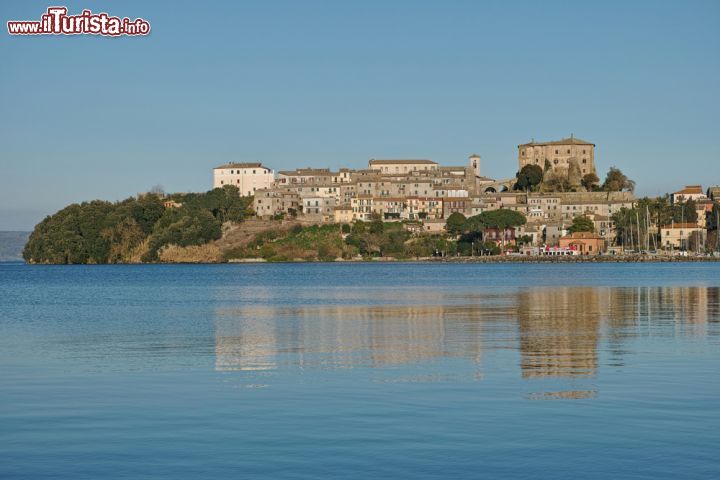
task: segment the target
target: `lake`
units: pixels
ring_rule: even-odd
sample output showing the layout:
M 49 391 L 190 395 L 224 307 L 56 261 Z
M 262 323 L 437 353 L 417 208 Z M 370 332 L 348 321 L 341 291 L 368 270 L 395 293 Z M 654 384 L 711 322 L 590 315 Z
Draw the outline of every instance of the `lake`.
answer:
M 646 264 L 377 264 L 146 265 L 128 266 L 32 266 L 0 263 L 0 478 L 136 479 L 141 478 L 401 478 L 708 479 L 720 476 L 720 263 Z

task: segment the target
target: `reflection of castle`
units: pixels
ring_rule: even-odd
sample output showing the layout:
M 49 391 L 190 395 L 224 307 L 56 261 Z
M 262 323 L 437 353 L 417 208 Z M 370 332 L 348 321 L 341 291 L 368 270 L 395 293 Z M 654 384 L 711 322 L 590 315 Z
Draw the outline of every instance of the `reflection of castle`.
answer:
M 597 348 L 601 318 L 600 301 L 601 289 L 586 287 L 588 288 L 574 288 L 532 289 L 518 294 L 518 321 L 520 336 L 521 368 L 523 377 L 592 375 L 596 372 L 598 363 Z
M 284 303 L 271 296 L 263 303 L 216 309 L 216 369 L 221 370 L 270 370 L 284 364 L 321 368 L 377 367 L 387 365 L 414 364 L 446 357 L 466 358 L 478 364 L 484 351 L 508 348 L 508 341 L 520 350 L 522 378 L 549 377 L 585 377 L 595 374 L 599 367 L 599 348 L 605 348 L 613 362 L 622 361 L 629 340 L 638 335 L 717 335 L 720 318 L 720 287 L 646 287 L 618 288 L 596 287 L 547 287 L 516 291 L 459 293 L 429 288 L 394 292 L 368 291 L 351 294 L 334 290 L 309 293 L 300 306 Z M 366 304 L 370 297 L 382 304 Z

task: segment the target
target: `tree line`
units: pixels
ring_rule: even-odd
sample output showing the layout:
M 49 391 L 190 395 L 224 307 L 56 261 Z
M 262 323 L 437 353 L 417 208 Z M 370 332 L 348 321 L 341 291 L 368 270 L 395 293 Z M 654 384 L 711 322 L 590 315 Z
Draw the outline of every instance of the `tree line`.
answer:
M 602 191 L 608 192 L 621 191 L 634 191 L 635 182 L 626 176 L 619 168 L 611 167 L 607 173 L 603 184 L 595 173 L 588 173 L 580 177 L 579 172 L 569 172 L 568 176 L 556 175 L 549 175 L 551 164 L 546 160 L 545 168 L 532 164 L 526 165 L 516 173 L 516 181 L 512 189 L 520 191 L 543 192 L 562 192 L 585 191 L 593 192 Z M 577 176 L 578 182 L 574 186 L 572 176 Z
M 157 261 L 159 252 L 164 246 L 173 244 L 180 246 L 201 245 L 221 237 L 221 224 L 228 221 L 241 221 L 247 214 L 252 197 L 240 197 L 236 187 L 230 185 L 203 193 L 176 194 L 165 196 L 159 193 L 151 193 L 129 198 L 120 202 L 94 201 L 72 204 L 41 221 L 34 229 L 23 252 L 23 257 L 27 262 L 61 264 L 149 262 Z M 169 209 L 164 205 L 171 201 Z

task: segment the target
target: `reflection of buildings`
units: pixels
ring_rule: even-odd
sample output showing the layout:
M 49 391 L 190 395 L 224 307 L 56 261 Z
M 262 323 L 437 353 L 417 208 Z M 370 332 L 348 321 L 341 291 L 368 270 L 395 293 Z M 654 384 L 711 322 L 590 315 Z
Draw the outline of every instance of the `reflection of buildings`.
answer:
M 219 322 L 216 326 L 216 369 L 220 371 L 235 370 L 270 370 L 276 368 L 277 342 L 275 327 L 271 322 L 255 321 L 250 320 L 241 323 Z
M 597 352 L 601 314 L 600 308 L 601 290 L 597 288 L 563 288 L 531 289 L 518 294 L 518 321 L 520 336 L 521 368 L 523 377 L 592 375 L 596 372 L 598 364 L 598 356 Z
M 373 289 L 339 289 L 274 292 L 266 288 L 246 292 L 237 298 L 221 298 L 222 303 L 229 306 L 215 309 L 216 369 L 221 370 L 269 370 L 289 365 L 312 368 L 345 368 L 419 364 L 448 357 L 467 359 L 478 365 L 481 357 L 491 351 L 519 349 L 522 378 L 555 377 L 586 377 L 594 375 L 603 363 L 621 367 L 634 338 L 649 336 L 694 336 L 717 335 L 720 330 L 720 287 L 531 287 L 520 290 L 453 291 L 429 287 L 387 290 Z
M 307 305 L 291 307 L 267 305 L 262 307 L 257 305 L 236 309 L 221 309 L 216 312 L 216 369 L 221 370 L 262 370 L 275 368 L 279 363 L 297 363 L 303 366 L 323 366 L 341 368 L 360 366 L 375 367 L 384 365 L 418 363 L 440 357 L 455 356 L 479 360 L 481 353 L 481 333 L 474 328 L 474 337 L 467 337 L 467 331 L 453 326 L 460 322 L 480 321 L 482 313 L 477 305 Z

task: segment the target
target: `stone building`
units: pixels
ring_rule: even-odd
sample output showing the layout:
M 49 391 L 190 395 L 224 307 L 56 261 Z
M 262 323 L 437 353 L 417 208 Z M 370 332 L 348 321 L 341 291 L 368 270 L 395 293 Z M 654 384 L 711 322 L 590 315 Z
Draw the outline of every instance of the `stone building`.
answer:
M 537 142 L 533 139 L 529 143 L 518 145 L 518 171 L 527 165 L 537 165 L 544 169 L 547 161 L 553 172 L 567 175 L 573 160 L 576 160 L 579 167 L 581 176 L 591 173 L 597 174 L 594 155 L 595 144 L 572 136 L 558 141 Z

